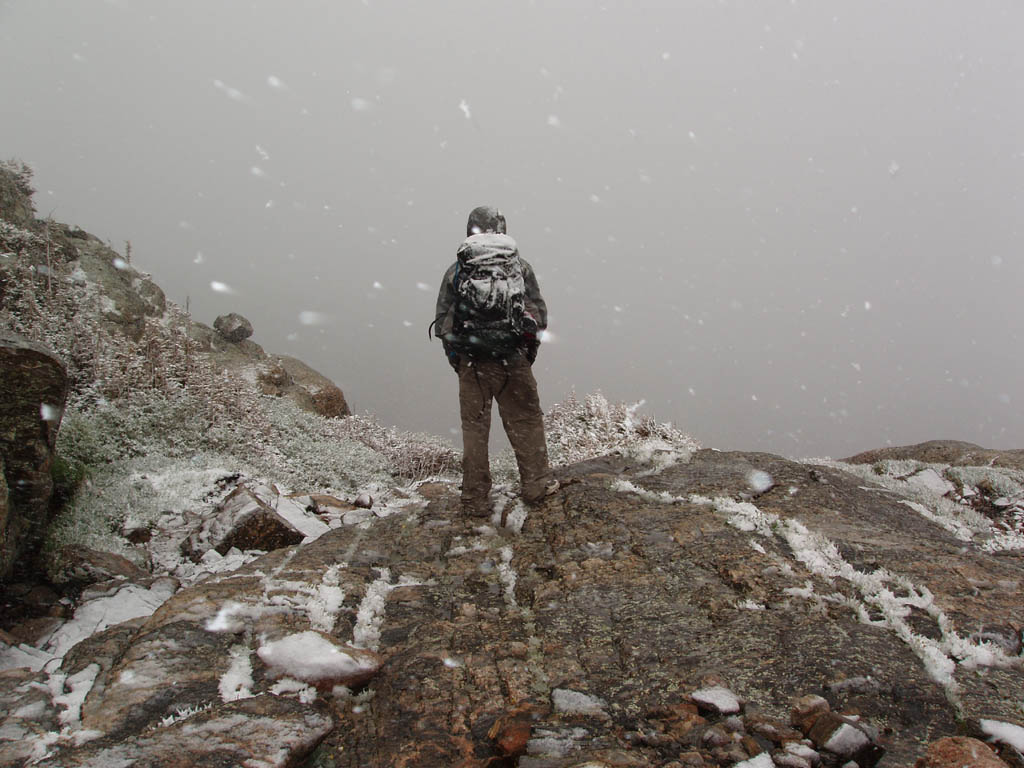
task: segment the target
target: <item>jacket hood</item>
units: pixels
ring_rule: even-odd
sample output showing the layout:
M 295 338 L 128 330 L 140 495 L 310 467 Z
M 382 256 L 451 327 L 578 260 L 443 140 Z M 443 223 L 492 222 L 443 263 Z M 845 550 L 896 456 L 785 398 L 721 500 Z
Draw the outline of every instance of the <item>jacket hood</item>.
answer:
M 488 206 L 479 206 L 470 213 L 467 224 L 467 235 L 472 235 L 489 232 L 504 234 L 507 233 L 505 216 L 496 208 Z

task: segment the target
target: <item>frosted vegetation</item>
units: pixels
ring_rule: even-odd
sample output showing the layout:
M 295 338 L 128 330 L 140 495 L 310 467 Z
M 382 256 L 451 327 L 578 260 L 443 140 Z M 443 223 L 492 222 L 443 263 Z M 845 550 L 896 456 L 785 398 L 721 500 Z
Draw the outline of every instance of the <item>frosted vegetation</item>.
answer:
M 975 541 L 985 551 L 1024 550 L 1020 510 L 1024 502 L 1024 471 L 996 466 L 952 466 L 909 460 L 882 460 L 870 465 L 856 465 L 821 459 L 805 459 L 806 463 L 835 467 L 907 498 L 900 503 L 944 528 L 962 541 Z M 971 502 L 982 497 L 998 508 L 1007 507 L 995 523 L 973 507 Z
M 446 439 L 381 426 L 371 415 L 329 419 L 301 410 L 289 400 L 261 394 L 253 380 L 216 366 L 194 338 L 193 321 L 185 310 L 169 300 L 161 316 L 143 316 L 134 340 L 103 317 L 113 302 L 75 259 L 74 247 L 86 242 L 84 234 L 47 220 L 27 227 L 0 220 L 0 327 L 49 346 L 66 361 L 71 389 L 58 438 L 58 489 L 69 501 L 49 534 L 47 545 L 56 568 L 62 548 L 75 543 L 128 554 L 130 550 L 121 534 L 126 523 L 146 528 L 169 510 L 184 514 L 215 502 L 227 483 L 243 478 L 293 491 L 352 495 L 362 489 L 388 489 L 431 477 L 456 477 L 461 457 Z M 616 451 L 631 453 L 660 467 L 697 447 L 689 437 L 670 426 L 636 414 L 640 405 L 610 404 L 601 394 L 592 394 L 557 405 L 545 416 L 552 463 L 565 464 Z M 31 194 L 31 169 L 19 163 L 4 163 L 0 170 L 22 195 Z M 110 262 L 136 285 L 146 277 L 111 249 Z M 495 474 L 515 478 L 514 459 L 509 451 L 495 460 Z

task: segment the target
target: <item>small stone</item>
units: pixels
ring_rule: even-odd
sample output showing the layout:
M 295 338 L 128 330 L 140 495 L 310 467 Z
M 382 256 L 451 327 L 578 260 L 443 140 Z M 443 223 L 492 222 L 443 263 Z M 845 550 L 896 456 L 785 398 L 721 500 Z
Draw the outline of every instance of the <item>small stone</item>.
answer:
M 813 743 L 822 749 L 835 755 L 842 760 L 853 759 L 860 768 L 872 768 L 881 758 L 885 750 L 873 742 L 871 735 L 857 722 L 852 718 L 829 712 L 819 716 L 808 734 Z
M 830 711 L 830 706 L 825 698 L 815 695 L 807 695 L 796 699 L 792 702 L 790 712 L 791 724 L 806 734 L 810 731 L 819 716 Z
M 821 757 L 818 752 L 808 745 L 796 742 L 790 742 L 785 744 L 783 750 L 784 754 L 792 755 L 806 761 L 809 766 L 818 766 L 821 762 Z
M 741 733 L 745 731 L 743 720 L 737 716 L 730 716 L 724 720 L 722 724 L 729 731 L 737 733 Z
M 529 720 L 519 717 L 504 717 L 498 719 L 489 731 L 488 736 L 496 745 L 504 756 L 513 757 L 525 754 L 526 746 L 531 734 L 531 725 Z
M 373 505 L 373 497 L 367 493 L 362 493 L 352 502 L 356 507 L 364 509 L 371 509 Z
M 726 715 L 740 712 L 741 706 L 739 699 L 728 689 L 722 686 L 714 686 L 700 689 L 691 694 L 691 698 L 701 709 Z
M 693 751 L 680 754 L 678 760 L 679 765 L 688 768 L 701 768 L 705 765 L 705 761 L 699 752 Z
M 772 754 L 773 763 L 779 768 L 812 768 L 812 764 L 806 759 L 795 754 L 783 752 L 777 753 Z
M 733 743 L 733 736 L 720 724 L 716 724 L 706 729 L 702 737 L 702 742 L 711 747 L 723 747 Z

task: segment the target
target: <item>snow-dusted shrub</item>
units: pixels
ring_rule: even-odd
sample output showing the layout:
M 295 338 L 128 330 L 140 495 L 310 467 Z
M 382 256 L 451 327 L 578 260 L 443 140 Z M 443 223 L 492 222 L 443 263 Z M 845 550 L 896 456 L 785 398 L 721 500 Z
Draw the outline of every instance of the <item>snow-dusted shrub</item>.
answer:
M 44 238 L 29 230 L 16 226 L 9 222 L 0 220 L 0 253 L 7 255 L 19 255 L 25 251 L 34 248 L 45 248 L 46 242 Z
M 381 426 L 374 418 L 366 416 L 353 416 L 343 420 L 340 425 L 343 432 L 388 458 L 390 471 L 400 477 L 415 480 L 433 476 L 447 475 L 457 471 L 460 465 L 460 456 L 448 441 L 436 436 L 418 433 L 412 433 Z
M 1006 497 L 1015 498 L 1024 497 L 1024 472 L 1008 468 L 996 467 L 981 467 L 973 466 L 967 467 L 951 466 L 945 472 L 946 476 L 961 487 L 975 487 L 992 497 Z
M 1 172 L 11 177 L 17 190 L 26 198 L 31 198 L 35 191 L 31 184 L 33 173 L 32 167 L 23 162 L 12 159 L 0 160 L 0 172 Z
M 655 445 L 664 450 L 688 453 L 700 447 L 695 440 L 668 423 L 660 423 L 651 417 L 638 415 L 642 402 L 629 405 L 622 403 L 610 404 L 601 393 L 587 394 L 581 402 L 573 392 L 564 402 L 553 406 L 545 416 L 545 426 L 550 460 L 553 465 L 564 465 L 615 452 L 647 454 L 651 445 Z

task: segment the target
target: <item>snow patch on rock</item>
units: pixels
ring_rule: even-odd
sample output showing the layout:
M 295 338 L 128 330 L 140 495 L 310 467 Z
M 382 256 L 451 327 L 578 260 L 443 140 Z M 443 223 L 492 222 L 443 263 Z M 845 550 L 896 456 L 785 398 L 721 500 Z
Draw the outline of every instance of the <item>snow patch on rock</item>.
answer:
M 318 632 L 308 631 L 289 635 L 261 646 L 257 651 L 257 656 L 275 673 L 309 683 L 360 677 L 375 668 L 365 660 L 350 653 Z

